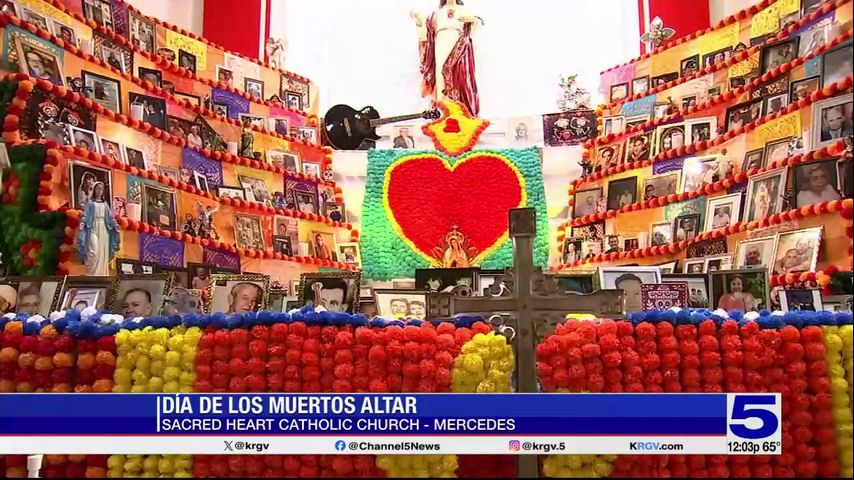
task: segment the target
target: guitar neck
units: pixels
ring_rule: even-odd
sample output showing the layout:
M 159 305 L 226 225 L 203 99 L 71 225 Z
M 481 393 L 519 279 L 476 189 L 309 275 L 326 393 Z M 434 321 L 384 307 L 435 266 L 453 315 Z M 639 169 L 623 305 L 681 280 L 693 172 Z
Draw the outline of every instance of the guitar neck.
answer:
M 409 120 L 422 118 L 423 114 L 419 113 L 413 114 L 397 116 L 377 119 L 370 120 L 371 127 L 375 127 L 387 124 L 392 123 Z

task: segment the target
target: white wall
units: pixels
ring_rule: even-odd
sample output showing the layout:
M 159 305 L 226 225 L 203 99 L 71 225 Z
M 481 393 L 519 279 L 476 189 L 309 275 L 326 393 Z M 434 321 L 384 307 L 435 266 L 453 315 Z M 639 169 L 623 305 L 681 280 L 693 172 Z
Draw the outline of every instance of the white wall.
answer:
M 137 8 L 146 15 L 154 17 L 163 21 L 171 23 L 196 34 L 201 35 L 203 31 L 203 18 L 204 0 L 125 0 L 130 4 Z
M 749 7 L 754 4 L 759 3 L 760 0 L 709 0 L 710 18 L 711 25 L 714 25 L 723 19 L 739 11 Z
M 503 117 L 554 112 L 558 90 L 559 74 L 578 73 L 591 92 L 597 89 L 599 71 L 638 55 L 637 4 L 635 0 L 574 1 L 558 0 L 467 0 L 465 5 L 485 20 L 485 26 L 475 36 L 477 80 L 479 84 L 483 117 Z M 290 45 L 287 67 L 311 78 L 320 86 L 321 112 L 331 105 L 345 103 L 355 106 L 372 105 L 389 115 L 421 110 L 425 102 L 419 102 L 418 46 L 415 27 L 407 12 L 413 9 L 425 13 L 438 7 L 438 0 L 273 0 L 271 11 L 271 37 L 287 37 Z

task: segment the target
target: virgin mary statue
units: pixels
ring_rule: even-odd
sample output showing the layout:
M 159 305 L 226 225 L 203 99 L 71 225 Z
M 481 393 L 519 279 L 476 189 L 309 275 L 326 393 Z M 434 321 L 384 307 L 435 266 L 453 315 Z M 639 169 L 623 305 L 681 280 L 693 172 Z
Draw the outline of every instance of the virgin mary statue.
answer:
M 414 12 L 410 13 L 416 23 L 419 35 L 420 69 L 422 76 L 422 96 L 430 96 L 437 100 L 450 99 L 463 104 L 474 117 L 479 113 L 479 99 L 475 76 L 475 65 L 472 33 L 477 23 L 483 23 L 481 19 L 464 7 L 462 0 L 440 0 L 439 8 L 430 14 L 426 22 L 419 13 Z

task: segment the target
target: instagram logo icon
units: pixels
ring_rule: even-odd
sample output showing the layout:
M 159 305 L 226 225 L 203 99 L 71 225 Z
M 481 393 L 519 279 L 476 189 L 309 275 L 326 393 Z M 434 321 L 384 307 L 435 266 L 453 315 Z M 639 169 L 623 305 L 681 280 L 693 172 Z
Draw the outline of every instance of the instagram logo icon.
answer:
M 509 447 L 510 451 L 514 451 L 515 452 L 520 450 L 520 441 L 516 440 L 512 440 L 510 441 L 509 442 Z

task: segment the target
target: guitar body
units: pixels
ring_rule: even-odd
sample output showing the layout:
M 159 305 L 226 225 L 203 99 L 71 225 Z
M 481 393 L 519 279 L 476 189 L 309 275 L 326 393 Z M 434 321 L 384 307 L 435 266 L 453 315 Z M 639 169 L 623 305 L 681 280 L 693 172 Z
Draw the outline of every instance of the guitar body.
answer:
M 380 138 L 376 133 L 375 127 L 371 126 L 371 120 L 376 120 L 380 118 L 378 111 L 370 106 L 357 110 L 347 105 L 339 104 L 329 109 L 324 119 L 325 135 L 330 145 L 336 149 L 343 150 L 358 150 L 364 140 L 379 140 Z

